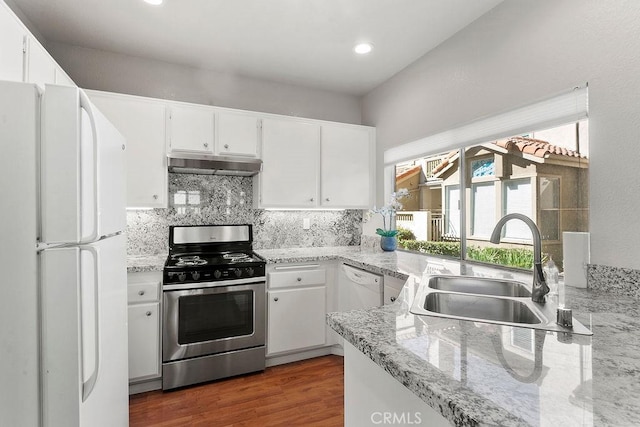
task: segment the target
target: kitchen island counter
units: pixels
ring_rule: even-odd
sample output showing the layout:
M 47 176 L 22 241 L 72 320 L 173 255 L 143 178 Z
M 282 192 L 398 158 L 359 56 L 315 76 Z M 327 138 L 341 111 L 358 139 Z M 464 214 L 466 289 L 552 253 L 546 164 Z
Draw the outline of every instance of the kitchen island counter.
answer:
M 257 250 L 269 262 L 310 262 L 334 259 L 372 271 L 408 279 L 399 297 L 393 305 L 328 315 L 328 324 L 348 342 L 454 425 L 467 426 L 486 425 L 640 426 L 640 338 L 636 332 L 640 326 L 638 300 L 602 291 L 567 288 L 567 306 L 573 309 L 574 317 L 594 332 L 592 337 L 434 317 L 413 315 L 409 312 L 418 284 L 429 274 L 457 274 L 505 278 L 530 283 L 532 274 L 399 251 L 386 253 L 363 250 L 357 247 Z

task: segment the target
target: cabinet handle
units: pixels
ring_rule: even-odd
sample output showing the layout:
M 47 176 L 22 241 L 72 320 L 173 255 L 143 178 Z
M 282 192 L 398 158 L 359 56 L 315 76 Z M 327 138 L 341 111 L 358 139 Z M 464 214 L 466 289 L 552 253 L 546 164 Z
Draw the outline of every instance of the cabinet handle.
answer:
M 152 312 L 150 311 L 148 311 L 145 313 L 147 317 L 151 316 L 152 314 Z
M 206 149 L 208 147 L 208 143 L 205 143 L 203 144 Z
M 397 301 L 396 300 L 396 297 L 390 297 L 390 301 L 393 302 Z
M 138 293 L 138 295 L 142 296 L 146 293 L 145 292 L 144 290 L 140 290 Z
M 300 282 L 302 281 L 302 278 L 301 277 L 297 277 L 297 281 Z
M 330 198 L 328 198 L 324 199 L 328 202 L 330 201 Z
M 227 145 L 226 143 L 224 146 L 225 149 L 228 149 L 229 147 L 228 143 Z
M 314 198 L 310 198 L 310 201 L 313 202 L 314 200 Z
M 124 145 L 123 143 L 121 147 L 123 151 L 126 149 L 125 143 Z
M 158 195 L 156 194 L 154 194 L 153 197 L 154 200 L 157 200 L 158 199 Z
M 274 301 L 278 302 L 277 301 L 280 299 L 278 297 L 274 297 Z

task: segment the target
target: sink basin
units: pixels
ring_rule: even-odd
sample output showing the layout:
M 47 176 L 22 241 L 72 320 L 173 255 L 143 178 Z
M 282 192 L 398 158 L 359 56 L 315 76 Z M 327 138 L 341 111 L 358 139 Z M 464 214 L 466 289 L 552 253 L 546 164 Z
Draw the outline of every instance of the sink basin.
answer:
M 452 293 L 432 292 L 427 295 L 423 307 L 426 311 L 452 316 L 501 322 L 523 324 L 537 324 L 542 323 L 541 319 L 524 303 L 516 300 L 466 294 Z
M 466 276 L 431 276 L 428 281 L 428 286 L 435 290 L 466 293 L 470 294 L 519 297 L 531 297 L 531 293 L 527 286 L 522 283 L 515 281 L 503 279 L 482 278 Z
M 532 301 L 529 285 L 508 279 L 444 275 L 424 275 L 416 293 L 409 312 L 415 315 L 441 317 L 466 321 L 481 322 L 558 332 L 568 332 L 580 335 L 594 335 L 591 331 L 573 317 L 573 327 L 565 327 L 556 323 L 556 305 L 551 301 L 540 303 Z

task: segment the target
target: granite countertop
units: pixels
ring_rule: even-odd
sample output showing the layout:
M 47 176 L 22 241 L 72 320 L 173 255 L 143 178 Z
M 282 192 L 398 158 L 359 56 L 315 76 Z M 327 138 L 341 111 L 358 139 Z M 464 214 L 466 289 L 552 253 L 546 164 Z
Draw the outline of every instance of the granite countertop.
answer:
M 328 315 L 328 324 L 353 345 L 455 425 L 465 426 L 486 425 L 517 426 L 521 425 L 566 426 L 640 426 L 640 337 L 636 332 L 640 326 L 638 300 L 602 291 L 567 288 L 567 306 L 573 309 L 574 317 L 594 332 L 593 337 L 551 332 L 538 332 L 530 329 L 415 315 L 408 312 L 417 288 L 424 276 L 434 273 L 500 277 L 531 283 L 531 274 L 399 251 L 387 253 L 362 250 L 358 247 L 257 250 L 269 263 L 338 260 L 372 271 L 408 279 L 396 303 L 387 306 Z
M 157 254 L 153 255 L 136 255 L 127 257 L 127 273 L 143 272 L 158 271 L 162 271 L 165 262 L 167 258 L 167 254 Z

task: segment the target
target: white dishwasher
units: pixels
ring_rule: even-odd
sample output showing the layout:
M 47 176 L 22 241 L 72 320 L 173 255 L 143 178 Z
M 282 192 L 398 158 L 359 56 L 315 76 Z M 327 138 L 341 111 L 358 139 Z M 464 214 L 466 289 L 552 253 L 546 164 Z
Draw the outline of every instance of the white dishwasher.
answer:
M 383 276 L 366 271 L 342 263 L 340 267 L 338 282 L 339 291 L 338 306 L 338 311 L 345 311 L 365 308 L 379 306 L 383 305 Z

